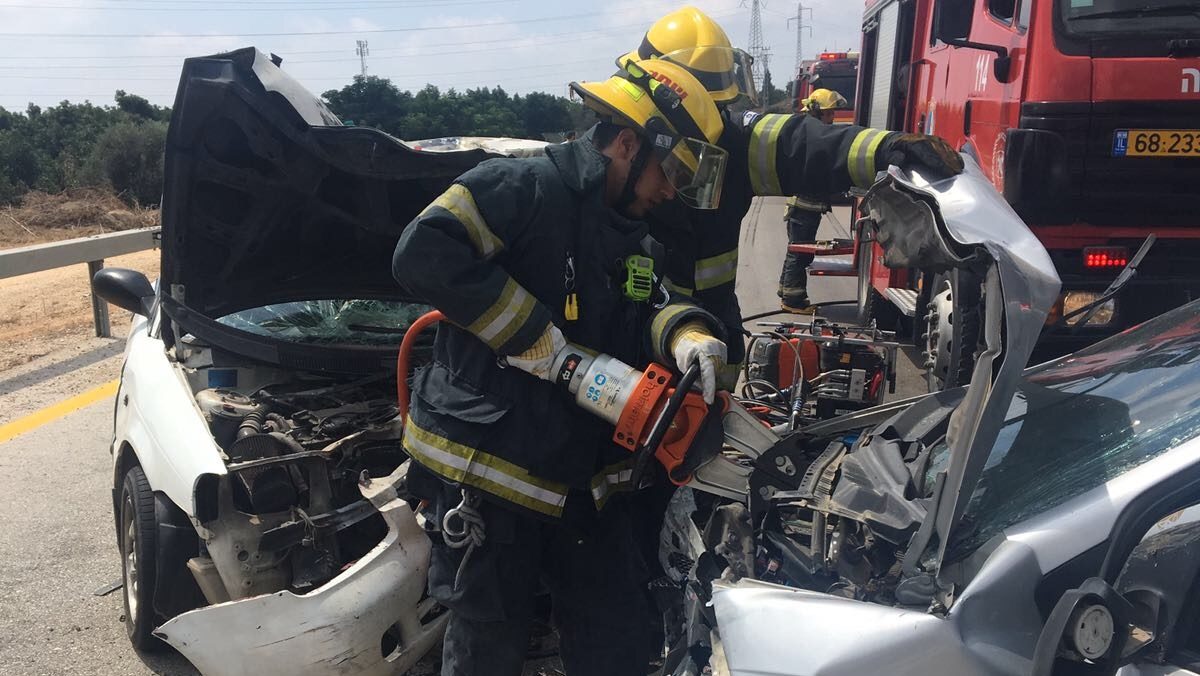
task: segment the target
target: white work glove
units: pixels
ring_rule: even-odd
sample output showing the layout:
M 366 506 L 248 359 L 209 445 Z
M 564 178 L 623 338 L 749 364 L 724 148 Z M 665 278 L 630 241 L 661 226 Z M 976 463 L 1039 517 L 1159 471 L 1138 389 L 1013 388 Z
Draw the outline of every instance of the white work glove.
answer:
M 512 366 L 544 380 L 553 381 L 554 377 L 551 372 L 556 355 L 567 345 L 563 333 L 555 325 L 550 325 L 534 345 L 524 352 L 506 358 L 507 363 Z
M 693 364 L 699 364 L 701 371 L 700 378 L 701 392 L 705 403 L 712 404 L 715 399 L 718 370 L 726 366 L 727 354 L 727 346 L 721 341 L 712 336 L 701 322 L 691 322 L 678 327 L 671 343 L 672 353 L 678 369 L 682 372 L 687 370 Z

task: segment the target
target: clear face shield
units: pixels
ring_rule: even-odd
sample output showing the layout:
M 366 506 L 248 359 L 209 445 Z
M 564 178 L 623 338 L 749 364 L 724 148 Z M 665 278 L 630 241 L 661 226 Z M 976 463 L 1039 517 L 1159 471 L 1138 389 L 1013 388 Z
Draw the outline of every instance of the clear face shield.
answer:
M 728 157 L 727 151 L 719 147 L 693 138 L 682 137 L 668 153 L 660 156 L 663 172 L 675 190 L 677 198 L 689 207 L 705 210 L 717 209 L 720 200 Z
M 753 58 L 741 49 L 713 46 L 676 50 L 658 57 L 684 67 L 712 94 L 723 103 L 730 103 L 739 95 L 744 96 L 753 104 L 757 104 L 758 97 L 752 73 Z

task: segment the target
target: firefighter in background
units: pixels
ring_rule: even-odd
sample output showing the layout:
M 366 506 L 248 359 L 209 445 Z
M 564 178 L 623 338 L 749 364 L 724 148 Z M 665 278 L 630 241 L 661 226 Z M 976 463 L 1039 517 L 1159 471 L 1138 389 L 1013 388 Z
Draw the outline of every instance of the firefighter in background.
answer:
M 438 328 L 431 363 L 416 374 L 403 444 L 415 464 L 409 475 L 410 490 L 429 504 L 424 513 L 435 531 L 429 575 L 429 594 L 450 611 L 443 652 L 443 675 L 518 676 L 522 671 L 540 583 L 551 591 L 563 662 L 571 676 L 630 676 L 643 674 L 651 649 L 641 563 L 633 544 L 633 513 L 627 499 L 633 456 L 611 441 L 612 427 L 576 406 L 550 370 L 554 356 L 567 345 L 607 353 L 631 365 L 644 366 L 650 359 L 681 369 L 699 363 L 704 398 L 713 401 L 716 371 L 725 361 L 722 323 L 683 295 L 669 295 L 656 283 L 652 296 L 629 278 L 645 271 L 657 248 L 640 219 L 654 206 L 677 197 L 690 208 L 713 208 L 720 193 L 727 155 L 713 144 L 723 128 L 717 108 L 701 84 L 683 68 L 667 63 L 653 79 L 633 63 L 605 82 L 570 84 L 602 121 L 582 139 L 548 147 L 545 156 L 525 159 L 492 159 L 465 173 L 404 230 L 393 257 L 393 274 L 401 285 L 447 315 Z
M 796 313 L 811 313 L 812 309 L 807 290 L 807 267 L 813 262 L 813 255 L 796 253 L 789 250 L 786 254 L 781 273 L 778 292 L 782 309 Z M 789 244 L 809 243 L 815 240 L 823 215 L 832 209 L 823 197 L 805 197 L 793 196 L 788 198 L 785 219 Z M 815 119 L 826 125 L 833 124 L 835 111 L 848 108 L 848 102 L 841 94 L 827 89 L 817 89 L 807 98 L 802 100 L 802 114 Z
M 801 113 L 815 118 L 826 125 L 834 123 L 835 111 L 849 109 L 848 101 L 839 93 L 828 89 L 820 88 L 813 91 L 810 96 L 801 101 L 802 106 Z
M 668 279 L 676 290 L 690 295 L 724 322 L 730 336 L 728 368 L 723 384 L 732 388 L 744 353 L 740 307 L 735 293 L 740 225 L 755 195 L 810 195 L 822 198 L 844 192 L 852 186 L 869 187 L 878 171 L 890 164 L 918 167 L 932 176 L 947 176 L 962 172 L 962 161 L 957 152 L 939 137 L 896 133 L 850 125 L 828 126 L 809 116 L 732 111 L 730 106 L 740 99 L 752 103 L 757 100 L 750 69 L 753 60 L 742 51 L 733 48 L 724 30 L 701 10 L 688 5 L 663 17 L 651 26 L 636 49 L 618 59 L 618 66 L 628 58 L 665 60 L 684 66 L 703 84 L 722 111 L 724 126 L 718 145 L 729 153 L 729 165 L 722 200 L 716 211 L 693 211 L 672 203 L 654 211 L 650 219 L 652 234 L 668 248 Z M 654 60 L 642 64 L 653 70 Z

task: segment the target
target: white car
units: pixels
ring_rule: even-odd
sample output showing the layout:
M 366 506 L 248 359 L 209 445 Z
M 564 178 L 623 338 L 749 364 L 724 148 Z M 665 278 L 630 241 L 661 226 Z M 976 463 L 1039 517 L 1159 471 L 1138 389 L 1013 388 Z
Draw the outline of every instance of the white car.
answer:
M 319 101 L 281 71 L 277 61 L 253 49 L 186 60 L 168 134 L 163 205 L 162 274 L 156 289 L 138 272 L 110 268 L 97 273 L 93 286 L 102 297 L 135 313 L 116 401 L 113 442 L 113 504 L 125 578 L 126 629 L 135 648 L 171 644 L 205 674 L 401 674 L 440 640 L 446 618 L 424 594 L 430 543 L 402 494 L 406 458 L 400 446 L 396 399 L 396 347 L 408 325 L 428 308 L 405 297 L 391 276 L 391 254 L 401 229 L 459 174 L 494 154 L 481 150 L 422 153 L 377 130 L 345 126 Z

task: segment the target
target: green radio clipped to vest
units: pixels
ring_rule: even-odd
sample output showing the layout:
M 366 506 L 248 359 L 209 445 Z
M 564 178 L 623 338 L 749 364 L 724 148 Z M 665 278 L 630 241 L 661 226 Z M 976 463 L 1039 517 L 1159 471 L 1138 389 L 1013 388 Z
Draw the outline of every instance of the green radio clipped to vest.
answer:
M 639 255 L 631 255 L 625 259 L 626 277 L 623 287 L 624 296 L 638 302 L 648 301 L 651 297 L 654 286 L 654 262 L 652 258 Z

